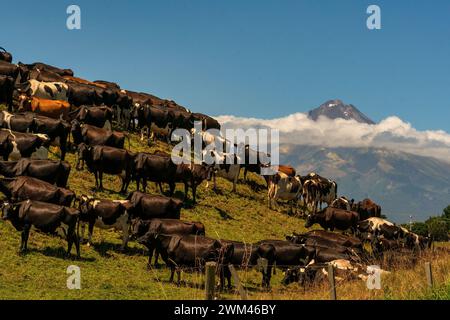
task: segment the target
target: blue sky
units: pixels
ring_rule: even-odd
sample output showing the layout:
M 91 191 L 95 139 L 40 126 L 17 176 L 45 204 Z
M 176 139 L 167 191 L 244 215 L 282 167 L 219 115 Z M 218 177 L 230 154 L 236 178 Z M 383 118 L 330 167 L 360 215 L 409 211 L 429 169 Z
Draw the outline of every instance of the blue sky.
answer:
M 213 115 L 226 114 L 249 117 L 272 118 L 309 110 L 329 99 L 339 98 L 358 107 L 376 122 L 394 114 L 420 129 L 442 129 L 450 133 L 450 1 L 443 0 L 425 1 L 366 1 L 362 0 L 258 1 L 215 0 L 165 1 L 56 1 L 23 1 L 2 3 L 3 13 L 0 22 L 1 45 L 11 51 L 16 61 L 29 62 L 40 61 L 73 69 L 78 76 L 93 80 L 100 79 L 116 81 L 124 88 L 152 93 L 165 98 L 171 98 L 193 110 Z M 78 4 L 82 11 L 82 29 L 77 31 L 66 30 L 66 9 L 69 4 Z M 371 31 L 366 28 L 366 8 L 371 4 L 380 5 L 382 12 L 382 30 Z

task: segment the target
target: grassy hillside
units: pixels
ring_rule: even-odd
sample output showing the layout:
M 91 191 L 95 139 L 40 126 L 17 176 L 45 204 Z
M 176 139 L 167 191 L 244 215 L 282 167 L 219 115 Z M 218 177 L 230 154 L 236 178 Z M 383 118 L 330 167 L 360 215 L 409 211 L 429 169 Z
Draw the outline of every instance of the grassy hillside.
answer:
M 31 231 L 29 243 L 29 252 L 23 256 L 18 253 L 20 235 L 9 222 L 0 221 L 0 299 L 203 299 L 204 293 L 201 285 L 204 280 L 202 275 L 186 273 L 182 276 L 185 281 L 180 287 L 168 283 L 169 271 L 163 268 L 146 271 L 147 259 L 144 248 L 131 241 L 129 251 L 122 253 L 118 251 L 121 241 L 119 233 L 95 229 L 92 247 L 82 246 L 82 260 L 67 260 L 63 258 L 66 247 L 65 240 Z M 283 239 L 286 234 L 305 231 L 304 221 L 288 215 L 287 208 L 281 207 L 278 212 L 268 209 L 263 179 L 251 174 L 249 184 L 239 183 L 236 194 L 231 193 L 232 183 L 218 178 L 219 193 L 215 193 L 203 183 L 198 190 L 198 205 L 192 208 L 189 204 L 182 211 L 182 219 L 200 221 L 205 224 L 208 236 L 216 238 L 231 239 L 248 242 L 271 238 Z M 450 254 L 441 253 L 432 257 L 423 257 L 427 260 L 433 259 L 437 288 L 430 292 L 426 288 L 422 264 L 418 264 L 414 270 L 402 269 L 390 275 L 383 281 L 384 289 L 376 292 L 369 292 L 362 281 L 349 282 L 338 286 L 338 296 L 342 298 L 360 299 L 413 298 L 449 299 L 450 283 Z M 327 299 L 328 295 L 326 284 L 306 291 L 294 284 L 284 288 L 280 284 L 282 274 L 279 270 L 272 280 L 273 290 L 266 293 L 259 288 L 260 274 L 253 270 L 240 271 L 240 276 L 252 299 Z M 76 159 L 74 153 L 69 153 L 67 159 L 73 166 L 68 185 L 78 194 L 94 195 L 94 176 L 85 171 L 74 170 Z M 95 194 L 99 198 L 121 199 L 125 197 L 116 193 L 120 187 L 120 179 L 112 176 L 105 176 L 104 185 L 107 191 Z M 81 280 L 82 290 L 67 290 L 66 285 L 67 276 L 66 268 L 73 264 L 81 267 Z M 131 141 L 131 151 L 167 150 L 168 146 L 162 143 L 157 143 L 150 148 L 143 144 L 133 135 Z M 229 299 L 238 297 L 235 291 L 222 293 L 221 298 Z M 178 185 L 175 197 L 182 197 L 183 185 Z M 149 193 L 158 193 L 155 187 L 152 183 L 149 187 Z M 134 182 L 128 191 L 136 190 Z M 416 283 L 410 280 L 417 279 Z

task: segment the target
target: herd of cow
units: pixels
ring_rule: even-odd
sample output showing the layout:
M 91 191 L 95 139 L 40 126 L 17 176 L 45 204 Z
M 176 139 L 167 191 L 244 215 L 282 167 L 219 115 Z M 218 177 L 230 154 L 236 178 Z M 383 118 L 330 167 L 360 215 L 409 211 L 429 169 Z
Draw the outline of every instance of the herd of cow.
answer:
M 156 135 L 166 140 L 177 127 L 192 130 L 195 121 L 201 121 L 203 130 L 221 127 L 216 120 L 203 114 L 193 113 L 172 101 L 161 99 L 149 94 L 123 90 L 117 84 L 105 81 L 90 81 L 74 77 L 73 72 L 41 63 L 25 64 L 12 64 L 12 55 L 0 49 L 0 103 L 8 105 L 8 110 L 0 113 L 0 155 L 4 158 L 0 163 L 0 190 L 7 198 L 1 202 L 2 217 L 22 233 L 20 251 L 26 251 L 30 229 L 32 225 L 44 233 L 55 234 L 59 228 L 63 228 L 68 244 L 68 256 L 74 244 L 79 258 L 86 225 L 88 229 L 87 244 L 91 244 L 94 227 L 122 230 L 122 250 L 126 250 L 128 241 L 135 240 L 149 249 L 149 267 L 155 251 L 155 266 L 160 255 L 171 271 L 171 282 L 177 270 L 179 283 L 181 269 L 188 267 L 201 270 L 207 261 L 216 261 L 222 285 L 231 285 L 230 263 L 240 268 L 257 267 L 262 272 L 262 287 L 269 287 L 273 267 L 287 270 L 284 282 L 314 280 L 324 264 L 334 264 L 337 268 L 353 272 L 360 266 L 390 250 L 414 252 L 425 248 L 432 242 L 381 218 L 381 208 L 369 199 L 356 203 L 343 197 L 338 198 L 336 183 L 313 173 L 300 177 L 291 166 L 279 166 L 277 174 L 264 177 L 267 183 L 269 207 L 279 200 L 286 200 L 310 212 L 305 222 L 308 228 L 317 223 L 326 230 L 291 235 L 284 240 L 265 240 L 252 244 L 205 237 L 205 225 L 199 222 L 188 222 L 180 220 L 181 209 L 186 202 L 190 187 L 195 205 L 197 187 L 204 181 L 220 176 L 233 181 L 234 192 L 241 169 L 259 174 L 264 165 L 256 154 L 257 164 L 250 164 L 250 153 L 255 152 L 245 145 L 242 163 L 228 164 L 175 164 L 168 153 L 134 153 L 124 148 L 128 133 L 112 130 L 113 124 L 128 131 L 141 129 L 141 138 L 146 130 L 148 140 Z M 122 179 L 121 193 L 126 193 L 131 181 L 136 181 L 137 189 L 124 200 L 97 199 L 86 195 L 77 195 L 67 187 L 71 166 L 64 160 L 66 152 L 76 150 L 77 160 L 76 169 L 81 171 L 85 167 L 95 176 L 96 189 L 103 189 L 103 173 L 117 175 Z M 170 196 L 146 194 L 148 180 L 157 183 L 163 193 L 163 183 L 169 184 Z M 48 148 L 51 144 L 59 146 L 61 160 L 48 160 Z M 184 201 L 172 197 L 177 183 L 184 184 Z M 353 235 L 333 233 L 335 229 L 349 232 Z M 365 241 L 371 244 L 371 252 L 366 251 Z M 322 210 L 322 203 L 329 205 Z M 268 261 L 262 267 L 261 261 Z

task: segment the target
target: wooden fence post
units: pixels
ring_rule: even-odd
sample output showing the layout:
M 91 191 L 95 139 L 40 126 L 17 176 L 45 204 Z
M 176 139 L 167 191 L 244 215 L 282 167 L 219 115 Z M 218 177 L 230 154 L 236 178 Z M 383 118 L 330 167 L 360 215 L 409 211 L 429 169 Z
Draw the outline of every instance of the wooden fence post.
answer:
M 237 287 L 242 300 L 247 300 L 247 293 L 245 289 L 243 288 L 242 283 L 241 283 L 237 272 L 233 265 L 229 264 L 229 269 L 233 277 L 233 280 L 236 286 Z
M 433 283 L 432 272 L 431 264 L 430 262 L 426 262 L 425 265 L 425 269 L 427 281 L 428 287 L 431 288 L 433 287 Z
M 335 281 L 334 270 L 334 266 L 330 264 L 328 266 L 328 275 L 330 287 L 330 299 L 333 300 L 337 300 L 336 293 Z
M 205 265 L 205 296 L 206 300 L 214 300 L 215 283 L 216 263 L 214 262 L 207 262 Z

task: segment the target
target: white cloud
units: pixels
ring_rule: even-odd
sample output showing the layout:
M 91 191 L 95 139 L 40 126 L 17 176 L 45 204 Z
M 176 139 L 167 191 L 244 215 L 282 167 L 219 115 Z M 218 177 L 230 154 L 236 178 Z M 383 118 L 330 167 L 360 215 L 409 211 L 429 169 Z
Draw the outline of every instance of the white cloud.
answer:
M 361 123 L 351 120 L 337 119 L 333 120 L 322 116 L 316 121 L 309 119 L 305 113 L 296 113 L 280 118 L 267 120 L 254 118 L 243 118 L 232 116 L 222 116 L 214 117 L 226 128 L 271 128 L 280 130 L 280 144 L 284 143 L 300 145 L 314 145 L 326 147 L 366 147 L 383 148 L 411 153 L 417 155 L 433 157 L 450 163 L 450 134 L 442 130 L 430 131 L 420 131 L 413 128 L 411 124 L 403 121 L 399 118 L 394 116 L 389 117 L 377 124 L 373 125 Z

